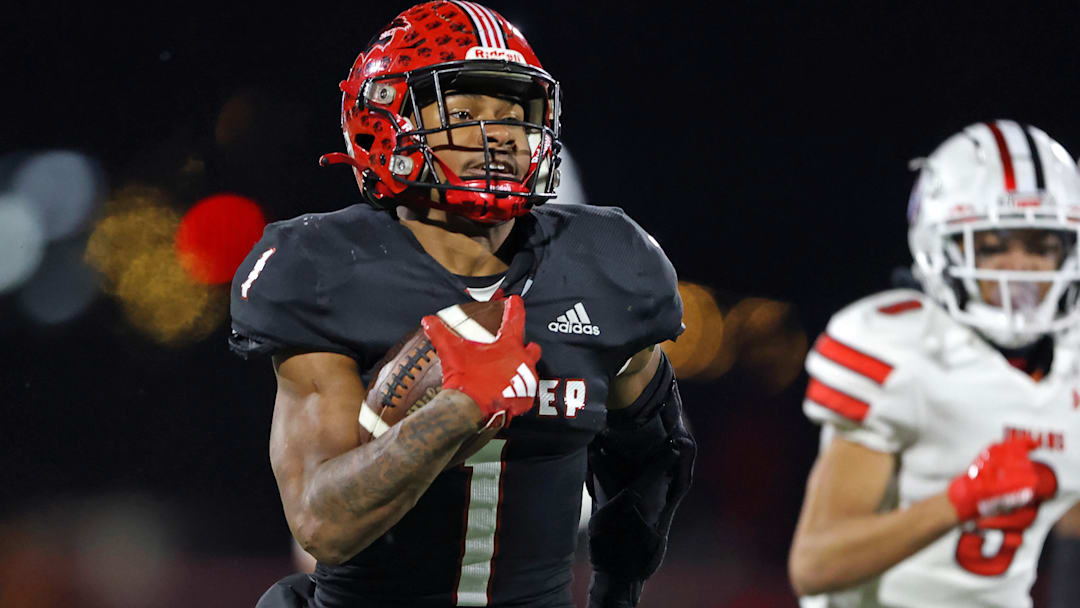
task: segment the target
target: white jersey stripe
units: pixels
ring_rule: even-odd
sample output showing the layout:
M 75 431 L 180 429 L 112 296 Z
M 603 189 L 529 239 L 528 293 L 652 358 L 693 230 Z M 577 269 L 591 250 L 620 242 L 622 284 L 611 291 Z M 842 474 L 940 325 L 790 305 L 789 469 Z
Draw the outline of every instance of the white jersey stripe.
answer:
M 583 323 L 579 319 L 577 314 L 575 313 L 574 309 L 571 309 L 566 312 L 566 317 L 570 323 L 576 323 L 574 324 Z
M 563 315 L 559 315 L 556 320 L 559 322 L 563 323 L 567 323 L 569 322 L 566 314 Z
M 361 407 L 358 417 L 359 424 L 373 436 L 377 438 L 387 431 L 389 427 L 365 402 Z
M 455 2 L 455 4 L 468 14 L 473 24 L 479 38 L 480 46 L 491 47 L 492 45 L 489 41 L 486 30 L 473 8 L 467 2 Z
M 515 394 L 512 386 L 508 385 L 502 393 L 502 396 L 508 398 L 515 398 Z
M 577 315 L 582 323 L 587 324 L 591 324 L 591 321 L 582 303 L 579 302 L 575 304 L 574 309 L 577 313 Z

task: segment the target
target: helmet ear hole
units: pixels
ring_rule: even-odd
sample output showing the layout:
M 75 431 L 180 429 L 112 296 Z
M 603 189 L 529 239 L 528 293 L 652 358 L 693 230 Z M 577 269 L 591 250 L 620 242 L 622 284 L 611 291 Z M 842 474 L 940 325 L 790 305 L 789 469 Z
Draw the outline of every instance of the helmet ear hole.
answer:
M 354 143 L 366 151 L 370 152 L 375 140 L 375 135 L 359 133 L 354 136 Z

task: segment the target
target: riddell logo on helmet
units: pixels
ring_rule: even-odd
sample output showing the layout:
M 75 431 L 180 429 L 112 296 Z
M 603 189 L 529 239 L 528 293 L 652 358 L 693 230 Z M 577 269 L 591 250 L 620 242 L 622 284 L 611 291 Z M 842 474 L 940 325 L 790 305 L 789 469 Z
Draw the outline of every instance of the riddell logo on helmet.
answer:
M 524 57 L 520 52 L 514 50 L 489 47 L 481 47 L 477 46 L 469 49 L 466 55 L 466 59 L 497 60 L 511 61 L 523 64 L 527 64 Z

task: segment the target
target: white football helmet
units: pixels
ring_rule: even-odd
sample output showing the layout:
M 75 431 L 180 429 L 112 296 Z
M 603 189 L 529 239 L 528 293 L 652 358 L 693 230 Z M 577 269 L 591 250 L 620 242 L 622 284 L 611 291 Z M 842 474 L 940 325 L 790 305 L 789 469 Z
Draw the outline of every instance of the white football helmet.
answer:
M 1075 247 L 1080 233 L 1080 171 L 1066 150 L 1041 130 L 1006 120 L 972 124 L 940 145 L 929 157 L 914 162 L 920 171 L 909 202 L 909 244 L 914 260 L 913 270 L 928 295 L 941 302 L 955 319 L 972 327 L 1001 347 L 1021 347 L 1047 334 L 1059 335 L 1080 324 L 1080 261 Z M 1065 257 L 1057 271 L 979 269 L 975 263 L 974 234 L 982 230 L 1039 229 L 1060 233 L 1065 246 Z M 978 287 L 978 282 L 996 281 L 1001 306 L 985 302 Z M 1037 285 L 1049 283 L 1049 289 L 1040 301 Z

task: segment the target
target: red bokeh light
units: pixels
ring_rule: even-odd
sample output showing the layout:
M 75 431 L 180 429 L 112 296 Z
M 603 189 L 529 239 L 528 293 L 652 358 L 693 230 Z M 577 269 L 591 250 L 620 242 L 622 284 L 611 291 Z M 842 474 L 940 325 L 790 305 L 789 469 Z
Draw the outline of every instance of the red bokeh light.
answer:
M 176 236 L 175 245 L 181 264 L 193 279 L 203 283 L 218 284 L 230 282 L 236 269 L 253 246 L 261 237 L 266 221 L 260 208 L 250 199 L 234 194 L 216 194 L 201 200 L 187 212 L 181 221 Z

